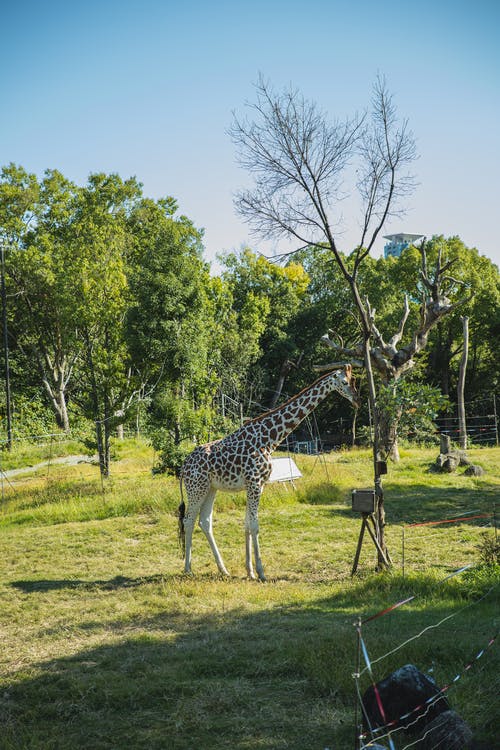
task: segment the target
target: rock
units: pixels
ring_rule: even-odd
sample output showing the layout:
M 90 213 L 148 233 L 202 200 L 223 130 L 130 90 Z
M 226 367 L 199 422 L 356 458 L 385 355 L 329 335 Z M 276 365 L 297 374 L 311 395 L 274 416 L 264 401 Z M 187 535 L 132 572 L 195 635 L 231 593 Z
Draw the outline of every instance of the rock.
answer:
M 440 453 L 437 458 L 436 461 L 436 466 L 438 469 L 442 469 L 443 464 L 446 458 L 447 454 L 444 454 Z
M 461 450 L 451 450 L 446 453 L 441 452 L 436 460 L 436 466 L 441 471 L 451 473 L 455 471 L 460 466 L 467 466 L 471 464 L 466 452 Z
M 463 750 L 473 737 L 472 731 L 463 719 L 454 710 L 449 710 L 443 712 L 426 725 L 424 735 L 422 738 L 421 750 Z
M 450 452 L 451 448 L 451 440 L 449 435 L 445 434 L 440 434 L 440 453 L 444 455 L 448 454 Z
M 459 464 L 459 459 L 451 454 L 446 455 L 442 464 L 441 470 L 444 472 L 453 473 L 458 468 Z
M 464 473 L 465 475 L 470 476 L 479 477 L 484 475 L 484 470 L 481 466 L 472 464 L 470 464 L 467 468 Z
M 451 451 L 449 455 L 451 455 L 458 460 L 460 466 L 467 466 L 472 463 L 467 455 L 466 451 L 460 450 Z
M 413 665 L 409 664 L 400 668 L 383 680 L 377 683 L 377 687 L 386 718 L 384 722 L 379 710 L 373 686 L 367 689 L 362 699 L 369 722 L 372 728 L 383 726 L 388 722 L 395 722 L 394 727 L 406 727 L 412 724 L 412 730 L 417 729 L 435 718 L 443 712 L 449 710 L 449 704 L 432 680 L 421 672 Z M 435 698 L 435 702 L 429 706 L 426 702 Z M 423 716 L 420 721 L 414 723 L 419 716 Z M 405 720 L 401 718 L 411 713 Z

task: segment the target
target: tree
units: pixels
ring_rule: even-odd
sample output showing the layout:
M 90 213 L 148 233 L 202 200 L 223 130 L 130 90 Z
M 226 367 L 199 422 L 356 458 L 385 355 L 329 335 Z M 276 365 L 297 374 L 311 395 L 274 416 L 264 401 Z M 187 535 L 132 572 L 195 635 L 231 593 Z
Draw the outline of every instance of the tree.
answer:
M 6 258 L 7 250 L 18 249 L 21 245 L 21 239 L 26 229 L 33 217 L 33 207 L 36 201 L 38 185 L 33 175 L 29 175 L 21 167 L 11 164 L 2 168 L 0 179 L 0 230 L 2 318 L 5 389 L 5 403 L 7 434 L 6 448 L 10 450 L 12 446 L 12 407 L 10 377 L 9 328 L 7 302 L 8 292 L 6 278 Z
M 313 247 L 328 247 L 352 294 L 361 323 L 363 340 L 363 359 L 367 374 L 371 405 L 375 407 L 376 397 L 370 353 L 370 343 L 373 333 L 370 306 L 362 299 L 358 285 L 358 277 L 363 261 L 368 255 L 387 218 L 396 212 L 399 198 L 406 196 L 413 186 L 413 180 L 406 170 L 415 157 L 414 140 L 406 121 L 398 124 L 394 105 L 383 80 L 378 79 L 374 88 L 371 117 L 356 117 L 330 124 L 314 103 L 309 102 L 296 91 L 289 90 L 277 95 L 261 77 L 257 85 L 257 102 L 251 106 L 254 119 L 234 119 L 231 135 L 238 150 L 239 162 L 254 176 L 255 188 L 240 192 L 236 199 L 236 205 L 241 215 L 259 235 L 278 238 L 286 236 Z M 358 192 L 362 207 L 360 241 L 346 262 L 340 251 L 335 228 L 343 194 L 343 180 L 348 166 L 356 158 L 358 162 Z M 375 485 L 378 498 L 379 542 L 383 551 L 385 547 L 383 536 L 384 518 L 382 485 L 378 468 L 379 450 L 377 437 L 374 446 L 374 465 Z M 383 554 L 378 563 L 384 564 Z
M 458 357 L 463 347 L 463 328 L 461 316 L 469 317 L 469 361 L 466 381 L 467 399 L 486 399 L 491 407 L 492 383 L 499 373 L 499 353 L 496 345 L 500 315 L 500 276 L 497 267 L 487 258 L 481 255 L 476 248 L 469 248 L 457 237 L 437 236 L 427 243 L 427 255 L 435 261 L 440 247 L 447 256 L 454 259 L 453 275 L 467 291 L 467 298 L 463 305 L 454 309 L 451 314 L 442 319 L 429 335 L 428 350 L 427 378 L 429 382 L 439 385 L 443 393 L 454 399 L 458 377 L 459 362 Z M 406 266 L 415 264 L 416 258 L 412 252 L 407 256 L 405 251 L 401 259 Z
M 155 202 L 144 198 L 130 215 L 130 226 L 134 236 L 133 257 L 129 273 L 131 300 L 126 319 L 126 335 L 134 370 L 138 376 L 143 393 L 149 393 L 151 401 L 150 410 L 154 443 L 161 455 L 164 468 L 179 470 L 184 452 L 182 442 L 193 437 L 205 439 L 210 426 L 213 395 L 218 385 L 217 374 L 211 364 L 215 309 L 208 269 L 202 258 L 202 235 L 185 216 L 177 216 L 177 203 L 171 198 Z
M 123 404 L 129 402 L 137 389 L 130 375 L 129 359 L 124 337 L 124 320 L 129 301 L 127 273 L 128 215 L 141 193 L 140 187 L 134 178 L 124 181 L 117 175 L 90 174 L 87 185 L 79 190 L 74 213 L 67 231 L 66 240 L 66 251 L 78 258 L 78 265 L 68 282 L 67 292 L 72 295 L 75 315 L 78 322 L 78 333 L 82 343 L 81 360 L 78 374 L 79 388 L 78 400 L 85 414 L 94 421 L 101 475 L 108 478 L 110 467 L 110 437 L 114 428 L 123 420 Z
M 428 269 L 425 242 L 420 246 L 421 260 L 420 281 L 417 293 L 420 293 L 419 320 L 407 344 L 402 343 L 405 331 L 405 326 L 410 314 L 410 303 L 407 295 L 404 299 L 404 307 L 401 319 L 395 333 L 386 341 L 375 322 L 375 310 L 366 297 L 373 344 L 370 348 L 370 358 L 385 388 L 395 392 L 397 382 L 415 367 L 417 357 L 427 345 L 430 330 L 443 318 L 467 300 L 461 297 L 453 304 L 449 298 L 462 286 L 457 280 L 447 274 L 455 261 L 451 259 L 443 263 L 440 249 L 435 267 L 431 274 Z M 395 461 L 399 460 L 397 434 L 399 421 L 402 415 L 402 406 L 395 400 L 382 399 L 376 405 L 381 452 L 384 458 L 390 457 Z M 325 344 L 335 350 L 336 354 L 354 359 L 363 357 L 364 351 L 362 342 L 353 348 L 346 348 L 338 344 L 328 333 L 322 338 Z
M 419 378 L 440 389 L 443 395 L 455 402 L 459 372 L 459 356 L 463 349 L 463 336 L 462 315 L 470 318 L 470 359 L 466 381 L 467 401 L 475 401 L 475 414 L 491 411 L 493 382 L 498 373 L 498 348 L 495 344 L 496 325 L 500 314 L 500 278 L 497 267 L 474 248 L 469 248 L 457 237 L 436 236 L 425 242 L 425 271 L 422 267 L 422 248 L 408 247 L 399 258 L 377 259 L 364 264 L 361 285 L 377 312 L 376 328 L 381 332 L 394 331 L 403 312 L 402 298 L 408 297 L 409 314 L 405 326 L 405 333 L 398 349 L 406 368 L 404 378 L 413 372 L 413 363 L 419 363 Z M 420 275 L 423 271 L 433 281 L 439 267 L 438 280 L 441 295 L 448 300 L 439 307 L 439 315 L 424 316 L 424 320 L 433 322 L 425 337 L 421 338 L 422 324 L 422 305 L 434 305 L 431 288 L 423 283 Z M 414 340 L 425 341 L 425 347 L 413 355 L 410 363 L 404 361 L 409 352 L 408 346 Z M 380 374 L 381 379 L 401 390 L 400 378 L 385 378 L 383 365 Z M 391 337 L 383 335 L 383 341 Z M 397 408 L 393 413 L 398 416 Z
M 249 375 L 252 380 L 259 382 L 260 393 L 253 393 L 260 402 L 271 407 L 277 402 L 277 389 L 284 386 L 283 372 L 289 369 L 291 360 L 300 356 L 299 343 L 295 335 L 296 329 L 294 322 L 306 297 L 309 279 L 301 264 L 290 262 L 283 268 L 271 262 L 262 255 L 257 255 L 247 248 L 238 254 L 233 253 L 226 255 L 223 259 L 226 270 L 223 274 L 224 281 L 228 284 L 232 297 L 232 307 L 236 312 L 241 332 L 241 340 L 247 355 Z
M 34 176 L 25 188 L 27 201 L 36 181 L 36 197 L 32 204 L 32 213 L 34 220 L 19 232 L 17 238 L 18 246 L 23 249 L 9 258 L 8 269 L 11 282 L 16 294 L 14 303 L 17 314 L 12 329 L 18 347 L 26 354 L 25 359 L 35 363 L 46 395 L 60 428 L 68 432 L 70 426 L 67 407 L 67 389 L 81 346 L 77 333 L 78 319 L 75 315 L 74 298 L 68 287 L 71 279 L 79 267 L 79 256 L 68 252 L 67 231 L 74 210 L 78 188 L 56 171 L 48 170 L 39 184 Z M 17 184 L 20 188 L 25 180 L 20 180 Z

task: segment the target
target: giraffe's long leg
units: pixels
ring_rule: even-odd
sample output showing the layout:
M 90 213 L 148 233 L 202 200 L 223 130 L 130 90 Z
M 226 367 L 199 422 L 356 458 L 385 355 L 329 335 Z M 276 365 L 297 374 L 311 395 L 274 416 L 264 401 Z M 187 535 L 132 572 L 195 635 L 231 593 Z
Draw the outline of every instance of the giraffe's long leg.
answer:
M 229 574 L 225 566 L 217 546 L 213 533 L 213 527 L 212 520 L 213 508 L 216 490 L 210 489 L 207 494 L 205 499 L 203 502 L 200 510 L 199 525 L 205 534 L 212 550 L 214 557 L 220 572 L 224 575 L 228 576 Z
M 246 566 L 247 574 L 250 579 L 255 579 L 255 574 L 253 569 L 252 556 L 252 538 L 250 529 L 248 524 L 246 524 L 245 533 L 245 548 Z
M 194 492 L 186 486 L 188 501 L 185 516 L 183 521 L 185 538 L 185 557 L 184 572 L 187 574 L 191 573 L 192 545 L 192 540 L 195 521 L 200 511 L 202 505 L 206 497 L 207 490 Z
M 247 574 L 251 577 L 253 573 L 251 563 L 250 538 L 253 543 L 253 549 L 255 564 L 255 568 L 259 579 L 262 581 L 266 580 L 260 554 L 259 537 L 258 510 L 262 489 L 260 482 L 256 483 L 247 484 L 247 507 L 245 524 L 246 540 Z

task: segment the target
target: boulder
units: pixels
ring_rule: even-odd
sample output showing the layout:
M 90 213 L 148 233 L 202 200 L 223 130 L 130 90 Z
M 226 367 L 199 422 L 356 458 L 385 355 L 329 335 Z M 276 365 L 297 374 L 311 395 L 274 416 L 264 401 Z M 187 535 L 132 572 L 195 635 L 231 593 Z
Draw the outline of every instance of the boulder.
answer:
M 470 476 L 479 477 L 484 475 L 484 469 L 480 466 L 479 465 L 469 464 L 464 473 L 465 475 Z
M 436 467 L 441 471 L 451 473 L 455 471 L 460 466 L 469 466 L 471 462 L 465 451 L 458 450 L 454 450 L 446 453 L 440 453 L 436 460 Z
M 463 719 L 454 710 L 449 710 L 443 712 L 426 725 L 421 746 L 422 750 L 463 750 L 471 741 L 473 737 L 472 731 Z
M 383 680 L 377 683 L 377 687 L 385 714 L 386 721 L 381 716 L 373 686 L 369 687 L 365 692 L 362 699 L 366 714 L 365 719 L 367 729 L 369 724 L 373 728 L 383 726 L 388 722 L 395 722 L 394 727 L 406 727 L 412 724 L 412 730 L 419 730 L 422 725 L 426 724 L 445 711 L 449 710 L 449 705 L 446 699 L 440 692 L 434 681 L 418 670 L 416 666 L 409 664 L 400 668 Z M 436 700 L 429 706 L 428 701 Z M 406 718 L 402 718 L 407 714 L 412 714 Z M 420 720 L 416 722 L 420 715 Z
M 441 468 L 442 472 L 453 473 L 458 468 L 459 464 L 459 459 L 451 454 L 449 454 L 445 456 L 444 455 L 442 463 Z

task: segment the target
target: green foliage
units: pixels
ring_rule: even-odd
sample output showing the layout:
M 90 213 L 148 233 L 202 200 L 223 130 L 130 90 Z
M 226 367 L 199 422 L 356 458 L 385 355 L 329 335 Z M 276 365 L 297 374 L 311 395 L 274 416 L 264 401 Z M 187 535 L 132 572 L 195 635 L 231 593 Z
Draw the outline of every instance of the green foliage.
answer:
M 205 443 L 209 438 L 213 420 L 212 410 L 208 405 L 194 407 L 192 401 L 180 396 L 176 390 L 164 386 L 158 389 L 151 405 L 148 433 L 159 459 L 155 468 L 156 472 L 166 472 L 178 475 L 183 461 L 193 448 L 193 443 Z
M 439 386 L 445 395 L 455 394 L 462 343 L 462 327 L 461 316 L 469 316 L 469 359 L 466 383 L 468 399 L 490 396 L 492 383 L 499 379 L 500 365 L 498 348 L 495 344 L 500 318 L 500 277 L 497 267 L 475 248 L 469 248 L 457 237 L 434 236 L 427 244 L 428 265 L 431 269 L 440 250 L 444 261 L 452 261 L 448 277 L 449 298 L 453 302 L 462 302 L 430 332 L 427 350 L 427 365 L 425 376 L 428 383 Z M 404 289 L 412 301 L 413 315 L 417 314 L 420 291 L 418 283 L 420 259 L 417 249 L 410 247 L 404 251 L 398 260 L 391 259 L 391 281 L 394 289 Z
M 410 437 L 417 441 L 426 441 L 436 431 L 433 421 L 439 413 L 448 407 L 449 403 L 448 399 L 442 395 L 438 388 L 405 379 L 401 379 L 390 385 L 379 384 L 377 398 L 377 406 L 380 410 L 390 414 L 400 414 L 398 426 L 398 435 L 403 438 Z
M 255 254 L 249 249 L 245 249 L 239 254 L 232 253 L 222 258 L 226 269 L 223 273 L 223 281 L 227 283 L 232 297 L 232 306 L 236 313 L 241 340 L 241 348 L 245 353 L 248 376 L 259 385 L 253 397 L 263 404 L 268 404 L 276 386 L 281 366 L 287 358 L 297 356 L 301 347 L 301 333 L 297 328 L 296 321 L 308 289 L 309 277 L 301 264 L 292 262 L 284 268 L 267 260 L 264 256 Z
M 496 532 L 484 532 L 482 535 L 482 541 L 478 548 L 479 549 L 481 562 L 485 565 L 490 566 L 496 566 L 498 572 L 500 572 L 500 541 Z
M 36 392 L 30 395 L 21 393 L 16 395 L 12 408 L 12 417 L 15 428 L 13 433 L 14 439 L 31 438 L 38 436 L 57 432 L 58 428 L 55 422 L 53 414 Z M 6 437 L 6 427 L 4 418 L 3 417 L 1 423 L 2 431 L 2 438 Z M 6 401 L 2 400 L 1 410 L 3 415 Z
M 222 393 L 236 403 L 234 417 L 238 422 L 240 403 L 246 418 L 268 407 L 280 386 L 282 399 L 298 391 L 317 377 L 313 366 L 330 358 L 320 343 L 321 336 L 331 327 L 348 348 L 359 341 L 360 329 L 349 288 L 328 248 L 305 248 L 283 267 L 248 249 L 224 256 L 222 275 L 213 278 L 203 258 L 203 232 L 179 212 L 174 198 L 148 199 L 135 178 L 124 180 L 117 174 L 92 173 L 84 186 L 77 186 L 58 171 L 48 169 L 40 179 L 14 163 L 3 167 L 0 177 L 0 235 L 7 240 L 6 274 L 12 393 L 16 405 L 35 399 L 30 418 L 14 413 L 14 432 L 53 430 L 54 423 L 45 407 L 51 409 L 57 428 L 74 429 L 74 419 L 91 419 L 104 434 L 94 440 L 106 454 L 114 427 L 133 418 L 140 404 L 154 430 L 166 430 L 173 445 L 215 437 L 232 427 L 219 416 Z M 428 347 L 411 385 L 397 385 L 395 394 L 381 392 L 379 403 L 401 415 L 400 434 L 420 438 L 431 429 L 436 406 L 434 386 L 447 396 L 454 392 L 462 334 L 460 314 L 470 317 L 470 348 L 466 387 L 466 401 L 490 399 L 500 380 L 500 348 L 495 345 L 500 328 L 500 287 L 498 269 L 474 249 L 468 248 L 457 238 L 434 237 L 428 244 L 428 262 L 431 269 L 440 248 L 445 259 L 456 259 L 447 282 L 452 302 L 471 296 L 430 332 Z M 409 340 L 418 325 L 422 289 L 419 284 L 420 253 L 409 246 L 398 260 L 366 257 L 358 273 L 360 290 L 377 310 L 376 323 L 386 339 L 396 330 L 402 315 L 404 294 L 409 296 L 410 310 L 402 345 Z M 320 405 L 314 415 L 321 433 L 335 431 L 331 418 L 353 419 L 349 404 L 331 399 Z M 366 409 L 360 412 L 358 423 L 369 421 Z M 366 390 L 361 382 L 362 401 L 366 404 Z M 347 267 L 353 257 L 342 256 Z M 424 386 L 419 397 L 416 382 Z
M 154 467 L 154 472 L 170 474 L 179 477 L 181 468 L 186 458 L 193 449 L 193 445 L 185 443 L 176 443 L 175 438 L 170 432 L 157 430 L 152 430 L 150 436 L 151 442 L 158 455 L 158 459 Z

